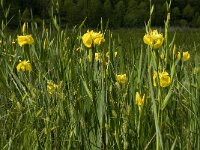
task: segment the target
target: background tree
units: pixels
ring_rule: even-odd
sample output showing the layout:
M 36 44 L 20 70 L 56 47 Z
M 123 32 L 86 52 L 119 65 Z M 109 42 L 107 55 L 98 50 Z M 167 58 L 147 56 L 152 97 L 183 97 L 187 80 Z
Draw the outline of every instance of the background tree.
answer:
M 40 23 L 44 20 L 49 23 L 51 16 L 59 16 L 60 20 L 62 26 L 66 26 L 67 23 L 70 26 L 76 25 L 83 21 L 87 17 L 86 24 L 91 27 L 95 27 L 99 24 L 101 17 L 105 20 L 109 20 L 110 27 L 144 27 L 144 22 L 148 21 L 149 13 L 149 1 L 133 0 L 41 0 L 8 0 L 6 1 L 4 0 L 0 10 L 0 20 L 5 19 L 5 11 L 10 5 L 10 11 L 8 16 L 7 14 L 7 19 L 11 19 L 8 26 L 14 28 L 18 27 L 19 23 L 26 21 L 31 21 L 33 18 L 33 21 Z M 199 27 L 200 5 L 200 0 L 173 0 L 171 8 L 171 26 L 182 26 Z M 166 8 L 165 1 L 161 0 L 152 0 L 152 4 L 154 4 L 155 8 L 152 19 L 152 25 L 157 26 L 163 26 L 164 22 L 164 19 L 166 19 Z
M 136 26 L 136 25 L 138 22 L 137 18 L 139 14 L 138 12 L 137 14 L 138 9 L 137 8 L 138 2 L 135 0 L 129 0 L 128 3 L 128 5 L 124 20 L 124 25 L 127 27 Z
M 109 21 L 110 26 L 114 26 L 115 25 L 114 20 L 114 9 L 110 1 L 111 0 L 105 0 L 104 5 L 104 9 L 105 13 L 104 18 L 107 20 L 105 21 Z
M 179 20 L 181 16 L 181 12 L 179 8 L 180 7 L 174 7 L 172 10 L 171 14 L 171 18 L 175 26 L 176 25 L 178 24 L 178 22 L 177 20 Z
M 87 20 L 89 25 L 93 27 L 96 27 L 100 22 L 102 16 L 103 18 L 104 14 L 104 9 L 102 1 L 98 0 L 91 0 L 89 4 L 88 10 L 89 14 L 88 12 L 88 18 Z
M 192 8 L 190 4 L 187 4 L 183 10 L 183 16 L 186 20 L 191 21 L 193 17 L 194 13 L 194 9 Z
M 164 19 L 165 19 L 167 14 L 166 11 L 166 4 L 162 2 L 164 1 L 160 0 L 157 0 L 159 1 L 156 1 L 155 5 L 155 9 L 153 15 L 152 25 L 159 26 L 163 26 L 164 24 Z
M 124 1 L 120 0 L 115 6 L 115 12 L 114 10 L 115 14 L 114 12 L 115 16 L 115 26 L 118 27 L 123 27 L 124 22 L 124 18 L 125 12 L 126 10 Z

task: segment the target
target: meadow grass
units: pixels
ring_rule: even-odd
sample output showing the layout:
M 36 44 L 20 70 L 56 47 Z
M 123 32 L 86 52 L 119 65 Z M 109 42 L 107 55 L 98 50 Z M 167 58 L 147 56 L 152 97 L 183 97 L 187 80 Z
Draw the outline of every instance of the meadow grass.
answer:
M 183 50 L 189 50 L 192 54 L 194 51 L 194 47 L 197 47 L 197 52 L 199 53 L 200 51 L 198 50 L 200 45 L 199 43 L 200 39 L 200 30 L 195 28 L 184 28 L 170 27 L 169 30 L 169 40 L 172 41 L 174 36 L 175 36 L 174 43 L 176 43 L 178 49 Z M 143 43 L 143 37 L 146 31 L 145 32 L 145 28 L 133 28 L 129 29 L 123 28 L 121 29 L 111 30 L 113 34 L 113 36 L 116 40 L 117 41 L 118 36 L 122 39 L 121 42 L 122 46 L 128 48 L 130 45 L 130 41 L 134 46 L 136 48 L 140 47 Z M 161 32 L 165 30 L 164 29 L 160 27 L 154 27 L 152 28 L 157 29 L 161 31 Z
M 36 23 L 29 23 L 25 30 L 25 35 L 31 34 L 34 40 L 34 44 L 27 44 L 21 47 L 16 40 L 17 36 L 24 33 L 10 34 L 2 29 L 1 35 L 0 56 L 0 135 L 0 149 L 7 149 L 93 149 L 154 149 L 178 149 L 183 150 L 200 149 L 200 120 L 199 111 L 200 106 L 199 102 L 200 80 L 199 41 L 199 31 L 178 31 L 174 37 L 174 32 L 166 30 L 168 22 L 166 21 L 165 30 L 160 30 L 163 34 L 164 38 L 164 42 L 161 47 L 156 50 L 143 43 L 143 38 L 146 33 L 145 29 L 132 30 L 126 29 L 115 31 L 111 31 L 102 26 L 99 30 L 104 36 L 105 42 L 98 46 L 93 45 L 90 49 L 83 44 L 82 37 L 85 32 L 84 28 L 84 22 L 79 26 L 69 29 L 61 29 L 54 19 L 53 24 L 45 25 L 39 29 Z M 160 80 L 157 76 L 155 81 L 158 86 L 154 86 L 153 72 L 163 70 L 167 71 L 171 80 L 170 85 L 166 87 L 161 87 Z M 20 60 L 29 60 L 32 67 L 32 71 L 18 71 L 16 68 Z M 180 50 L 182 58 L 182 52 L 189 51 L 190 55 L 190 59 L 186 61 L 177 58 Z M 140 100 L 142 105 L 139 105 L 136 101 L 136 91 L 144 97 L 144 102 Z M 115 76 L 126 74 L 125 82 L 121 82 Z M 99 55 L 98 59 L 94 57 L 97 51 Z M 150 29 L 150 23 L 147 23 L 147 29 Z

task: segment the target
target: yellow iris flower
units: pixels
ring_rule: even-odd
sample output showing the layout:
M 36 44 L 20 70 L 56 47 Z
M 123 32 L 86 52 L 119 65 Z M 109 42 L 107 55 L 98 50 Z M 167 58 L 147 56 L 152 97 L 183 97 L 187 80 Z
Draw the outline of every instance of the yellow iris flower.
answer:
M 183 61 L 186 61 L 190 59 L 190 55 L 188 51 L 184 52 L 183 53 L 183 58 L 182 56 Z
M 18 43 L 21 47 L 26 44 L 30 44 L 29 45 L 34 43 L 34 39 L 33 39 L 32 35 L 24 35 L 22 36 L 17 36 Z
M 127 81 L 128 80 L 126 74 L 119 74 L 121 75 L 116 75 L 116 81 L 121 84 L 125 84 Z
M 144 104 L 145 95 L 144 93 L 143 98 L 138 91 L 137 93 L 136 91 L 136 98 L 135 96 L 136 101 L 136 105 L 141 106 L 145 105 Z
M 103 36 L 103 33 L 102 35 L 99 31 L 99 33 L 95 32 L 93 30 L 91 31 L 87 31 L 87 33 L 85 33 L 82 37 L 83 44 L 87 47 L 90 48 L 93 46 L 91 45 L 99 45 L 103 42 L 105 42 L 105 40 Z
M 189 60 L 190 59 L 190 55 L 188 51 L 184 52 L 183 52 L 181 57 L 181 55 L 181 53 L 179 51 L 177 57 L 180 61 L 181 58 L 182 57 L 182 60 L 185 61 Z
M 148 33 L 144 35 L 143 39 L 144 43 L 148 45 L 154 49 L 157 49 L 161 47 L 163 43 L 164 39 L 162 34 L 158 33 L 158 31 L 156 30 L 152 30 L 154 31 L 151 31 Z
M 160 73 L 154 72 L 153 77 L 153 82 L 154 86 L 158 85 L 156 83 L 157 76 L 159 75 L 159 78 L 160 86 L 164 88 L 165 87 L 169 86 L 171 83 L 171 79 L 168 73 L 169 72 L 164 71 L 162 72 L 158 72 Z
M 32 71 L 32 66 L 29 61 L 30 60 L 26 61 L 27 60 L 21 61 L 21 59 L 19 64 L 18 64 L 16 68 L 17 68 L 17 71 Z

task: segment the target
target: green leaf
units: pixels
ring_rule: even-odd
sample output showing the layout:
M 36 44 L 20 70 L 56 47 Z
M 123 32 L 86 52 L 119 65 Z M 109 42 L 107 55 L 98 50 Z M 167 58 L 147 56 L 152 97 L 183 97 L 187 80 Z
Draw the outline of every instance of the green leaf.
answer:
M 88 96 L 91 100 L 92 102 L 93 100 L 93 99 L 91 91 L 90 91 L 86 82 L 86 80 L 85 82 L 81 76 L 81 79 L 86 92 L 88 95 Z

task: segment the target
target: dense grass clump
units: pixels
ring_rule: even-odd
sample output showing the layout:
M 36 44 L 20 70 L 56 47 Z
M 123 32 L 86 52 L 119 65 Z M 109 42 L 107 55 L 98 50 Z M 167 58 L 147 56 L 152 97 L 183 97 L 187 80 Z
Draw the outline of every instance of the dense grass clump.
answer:
M 151 28 L 151 16 L 154 7 L 152 5 L 150 13 L 150 19 L 144 30 L 127 30 L 111 31 L 102 26 L 98 29 L 85 31 L 84 22 L 79 26 L 72 29 L 61 29 L 54 18 L 53 24 L 44 25 L 40 30 L 36 23 L 24 23 L 21 32 L 10 34 L 5 29 L 1 29 L 0 60 L 0 149 L 108 149 L 181 149 L 200 149 L 200 115 L 199 93 L 200 89 L 200 62 L 198 58 L 199 50 L 198 32 L 188 31 L 173 33 L 169 30 L 169 11 L 163 30 Z

